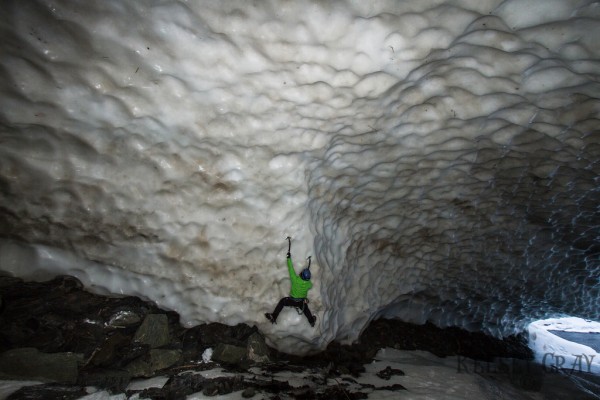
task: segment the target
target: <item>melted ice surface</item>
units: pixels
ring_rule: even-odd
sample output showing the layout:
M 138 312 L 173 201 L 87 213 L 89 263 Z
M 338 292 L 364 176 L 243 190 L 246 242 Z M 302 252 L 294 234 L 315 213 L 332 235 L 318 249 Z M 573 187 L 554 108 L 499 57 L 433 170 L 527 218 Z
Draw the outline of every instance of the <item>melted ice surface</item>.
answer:
M 179 312 L 187 325 L 213 321 L 256 324 L 280 350 L 301 353 L 323 348 L 331 339 L 354 340 L 371 319 L 382 316 L 460 326 L 501 336 L 524 327 L 529 320 L 564 312 L 588 318 L 598 316 L 598 210 L 599 134 L 600 8 L 595 1 L 524 0 L 371 2 L 247 2 L 175 1 L 125 2 L 14 1 L 5 2 L 0 19 L 0 198 L 0 268 L 24 276 L 62 272 L 74 274 L 95 290 L 142 295 Z M 289 309 L 273 327 L 263 317 L 289 289 L 285 260 L 286 236 L 291 235 L 297 271 L 306 256 L 313 254 L 311 308 L 319 316 L 316 330 Z

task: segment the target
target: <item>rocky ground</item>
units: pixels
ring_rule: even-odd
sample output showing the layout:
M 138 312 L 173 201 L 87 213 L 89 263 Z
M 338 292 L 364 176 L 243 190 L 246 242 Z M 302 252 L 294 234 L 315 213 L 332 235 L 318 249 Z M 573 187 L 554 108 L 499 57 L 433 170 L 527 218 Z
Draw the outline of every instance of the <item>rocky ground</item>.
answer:
M 0 379 L 33 380 L 46 382 L 40 385 L 25 387 L 11 394 L 8 399 L 77 399 L 87 394 L 92 387 L 143 399 L 184 399 L 187 395 L 200 392 L 207 396 L 219 395 L 242 391 L 242 397 L 251 398 L 260 393 L 264 398 L 329 399 L 358 399 L 367 397 L 368 385 L 349 384 L 362 373 L 379 349 L 387 347 L 412 350 L 426 350 L 438 356 L 460 355 L 481 360 L 490 360 L 496 357 L 530 359 L 532 355 L 522 337 L 513 337 L 502 341 L 479 334 L 456 329 L 440 329 L 428 324 L 420 326 L 388 320 L 377 320 L 369 326 L 356 344 L 349 346 L 333 343 L 322 353 L 309 357 L 295 357 L 280 353 L 268 347 L 257 329 L 246 325 L 228 326 L 220 324 L 206 324 L 187 329 L 183 328 L 176 313 L 163 310 L 136 297 L 106 297 L 87 292 L 76 278 L 61 276 L 47 282 L 26 282 L 9 276 L 0 276 Z M 269 372 L 311 371 L 308 375 L 314 384 L 299 387 L 291 385 L 285 378 L 275 378 Z M 163 383 L 155 387 L 135 389 L 130 383 L 136 379 L 162 377 Z M 377 374 L 382 380 L 404 373 L 387 367 Z M 223 374 L 214 377 L 200 372 L 211 370 L 219 366 Z M 384 388 L 393 391 L 404 389 L 398 384 Z

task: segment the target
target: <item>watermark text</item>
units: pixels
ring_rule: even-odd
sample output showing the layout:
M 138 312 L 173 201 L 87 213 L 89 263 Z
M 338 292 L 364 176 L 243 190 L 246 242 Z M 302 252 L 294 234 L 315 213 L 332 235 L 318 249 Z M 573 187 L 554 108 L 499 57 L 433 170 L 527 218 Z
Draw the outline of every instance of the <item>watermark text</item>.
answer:
M 535 368 L 539 369 L 540 364 L 527 360 L 502 358 L 489 362 L 471 359 L 463 356 L 457 356 L 457 373 L 496 374 L 507 374 L 512 375 L 524 373 L 528 373 Z M 541 362 L 541 368 L 544 372 L 569 374 L 578 373 L 591 373 L 594 360 L 596 354 L 591 355 L 585 354 L 574 354 L 570 357 L 554 353 L 545 353 Z

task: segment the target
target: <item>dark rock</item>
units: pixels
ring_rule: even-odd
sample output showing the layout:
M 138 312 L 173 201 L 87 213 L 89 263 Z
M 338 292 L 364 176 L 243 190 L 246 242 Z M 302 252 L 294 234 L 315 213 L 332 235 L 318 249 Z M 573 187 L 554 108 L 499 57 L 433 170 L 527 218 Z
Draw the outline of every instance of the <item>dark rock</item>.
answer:
M 256 380 L 251 382 L 252 386 L 262 391 L 270 393 L 288 393 L 293 390 L 292 386 L 287 382 L 280 381 L 273 379 L 266 381 Z
M 139 326 L 142 321 L 147 314 L 163 314 L 166 312 L 160 309 L 150 302 L 145 302 L 139 298 L 134 296 L 127 296 L 114 298 L 110 297 L 104 298 L 100 308 L 93 312 L 106 324 L 107 328 L 114 329 L 124 330 L 128 331 L 130 327 L 134 329 Z M 133 323 L 136 315 L 140 319 L 135 323 Z
M 73 400 L 78 399 L 88 394 L 85 389 L 86 388 L 69 385 L 68 386 L 64 385 L 50 383 L 41 385 L 28 386 L 21 388 L 7 397 L 5 398 L 8 400 L 46 400 L 50 399 Z
M 130 337 L 118 334 L 109 336 L 109 337 L 89 358 L 84 368 L 87 370 L 92 370 L 97 367 L 121 368 L 138 358 L 147 355 L 150 351 L 150 346 L 136 342 L 132 342 Z
M 354 346 L 343 345 L 334 342 L 330 344 L 324 352 L 311 356 L 302 358 L 303 362 L 323 369 L 326 365 L 331 364 L 330 371 L 333 375 L 349 374 L 357 378 L 361 373 L 365 371 L 364 364 L 368 363 L 371 359 L 369 350 L 359 346 Z
M 54 381 L 65 383 L 74 383 L 77 381 L 78 367 L 83 361 L 83 355 L 72 353 L 57 353 L 49 354 L 40 352 L 34 348 L 19 348 L 0 353 L 0 377 L 11 379 L 33 379 L 48 382 Z
M 128 364 L 125 369 L 134 377 L 151 377 L 158 371 L 172 366 L 180 360 L 181 356 L 181 351 L 177 350 L 151 349 L 147 357 L 141 357 Z
M 102 325 L 91 323 L 85 321 L 78 321 L 72 329 L 64 330 L 63 333 L 64 339 L 63 344 L 59 351 L 69 351 L 84 354 L 85 359 L 88 359 L 106 339 L 106 331 Z
M 392 369 L 392 368 L 388 366 L 383 370 L 378 372 L 376 375 L 380 378 L 384 380 L 389 380 L 393 376 L 405 376 L 404 372 L 398 369 Z
M 292 389 L 291 393 L 290 393 L 294 399 L 300 399 L 304 400 L 315 399 L 317 398 L 317 396 L 314 389 L 306 386 L 301 387 Z
M 170 367 L 176 364 L 180 360 L 181 356 L 181 350 L 159 349 L 151 349 L 150 352 L 150 358 L 153 368 L 157 371 Z
M 119 333 L 117 333 L 108 337 L 96 351 L 92 355 L 88 362 L 89 365 L 101 367 L 109 366 L 117 362 L 121 352 L 120 350 L 129 346 L 132 339 Z
M 232 378 L 219 378 L 208 380 L 205 384 L 202 392 L 205 396 L 209 396 L 224 395 L 229 394 L 235 391 L 239 391 L 245 388 L 244 381 L 242 377 L 236 377 Z
M 54 285 L 60 290 L 66 293 L 77 291 L 81 291 L 84 287 L 80 280 L 75 277 L 67 275 L 62 275 L 56 277 L 48 283 L 51 285 Z
M 405 387 L 400 384 L 393 384 L 395 385 L 380 387 L 379 390 L 393 391 L 406 390 L 407 390 Z
M 86 293 L 79 289 L 79 284 L 67 278 L 63 278 L 44 283 L 32 282 L 27 283 L 19 281 L 10 286 L 0 287 L 0 293 L 3 297 L 4 308 L 0 318 L 2 350 L 21 347 L 34 347 L 46 353 L 70 351 L 90 355 L 96 344 L 97 336 L 88 334 L 87 329 L 82 329 L 82 322 L 88 317 L 71 311 L 84 303 L 84 299 L 77 297 L 77 293 Z M 75 345 L 80 337 L 84 341 L 91 338 L 86 345 Z
M 218 323 L 204 324 L 187 330 L 180 325 L 177 313 L 161 310 L 154 304 L 132 296 L 106 297 L 86 292 L 75 278 L 60 277 L 47 282 L 26 282 L 0 274 L 0 352 L 25 347 L 35 347 L 46 356 L 57 357 L 72 352 L 83 354 L 87 363 L 79 368 L 78 385 L 99 387 L 116 392 L 123 392 L 133 376 L 149 377 L 158 373 L 171 376 L 164 388 L 150 388 L 138 393 L 140 398 L 165 399 L 181 399 L 192 393 L 223 394 L 242 390 L 248 398 L 258 393 L 274 396 L 333 400 L 366 398 L 366 393 L 346 391 L 346 386 L 351 378 L 343 377 L 339 386 L 327 386 L 326 380 L 346 375 L 359 376 L 378 350 L 385 347 L 426 350 L 438 355 L 461 355 L 484 360 L 490 357 L 518 357 L 527 359 L 531 354 L 522 336 L 499 340 L 453 328 L 440 329 L 430 324 L 414 325 L 392 320 L 373 321 L 362 334 L 359 342 L 352 345 L 330 344 L 324 352 L 308 357 L 297 357 L 279 353 L 267 347 L 257 328 L 242 324 L 228 326 Z M 288 383 L 270 379 L 254 379 L 250 381 L 232 378 L 205 379 L 201 375 L 182 372 L 209 369 L 215 365 L 197 362 L 207 348 L 214 348 L 213 359 L 230 372 L 238 372 L 247 368 L 254 362 L 262 362 L 261 369 L 266 375 L 282 370 L 301 373 L 309 371 L 312 381 L 311 388 L 292 388 Z M 513 385 L 530 388 L 533 374 L 519 374 L 509 379 Z M 382 379 L 400 375 L 401 371 L 387 368 L 379 373 Z M 66 363 L 46 365 L 47 370 L 64 372 Z M 71 361 L 69 381 L 73 380 L 79 364 Z M 373 385 L 358 385 L 359 389 L 369 392 L 376 390 Z M 56 398 L 62 395 L 47 391 L 45 398 Z M 402 390 L 402 385 L 392 385 L 386 390 Z M 20 398 L 27 398 L 29 392 L 21 392 Z M 11 361 L 10 374 L 15 369 Z M 30 374 L 23 379 L 34 379 Z M 22 360 L 31 358 L 22 354 Z M 356 380 L 351 386 L 357 388 Z
M 140 357 L 147 355 L 151 350 L 149 346 L 145 344 L 141 344 L 137 342 L 133 342 L 127 347 L 125 347 L 119 350 L 120 357 L 118 361 L 112 367 L 122 367 L 128 364 L 134 360 Z
M 194 361 L 199 359 L 199 355 L 203 353 L 208 348 L 214 348 L 220 345 L 225 344 L 240 347 L 248 347 L 248 341 L 251 336 L 255 334 L 260 336 L 253 339 L 252 350 L 257 357 L 261 357 L 267 354 L 259 343 L 265 340 L 261 338 L 256 327 L 251 327 L 245 324 L 239 324 L 235 326 L 229 326 L 218 323 L 211 323 L 196 326 L 181 332 L 181 345 L 183 352 L 183 359 L 187 361 Z M 248 353 L 251 350 L 247 349 Z
M 331 387 L 326 389 L 324 393 L 321 394 L 317 397 L 310 397 L 311 399 L 314 398 L 332 400 L 351 400 L 366 399 L 368 398 L 368 394 L 360 392 L 348 392 L 343 388 L 339 386 Z
M 63 351 L 65 342 L 64 333 L 62 327 L 46 323 L 45 317 L 27 316 L 30 314 L 24 313 L 20 321 L 12 321 L 1 318 L 2 327 L 2 335 L 6 343 L 6 347 L 1 350 L 7 350 L 11 348 L 28 347 L 34 347 L 44 352 L 50 353 Z M 47 315 L 51 318 L 50 314 Z
M 156 369 L 153 369 L 151 361 L 148 356 L 146 357 L 141 357 L 133 361 L 125 367 L 126 371 L 134 378 L 145 377 L 152 377 Z
M 270 349 L 266 344 L 263 336 L 256 332 L 251 334 L 247 341 L 247 356 L 250 361 L 261 363 L 270 361 Z
M 141 317 L 135 311 L 131 310 L 118 310 L 111 316 L 108 322 L 109 326 L 117 328 L 123 328 L 132 326 L 137 325 L 142 321 Z
M 125 390 L 132 378 L 131 374 L 127 371 L 123 370 L 109 369 L 98 369 L 93 371 L 82 371 L 79 375 L 77 384 L 83 386 L 91 386 L 111 390 L 117 392 L 121 392 Z
M 162 389 L 150 388 L 140 392 L 140 398 L 165 399 L 185 399 L 187 395 L 194 393 L 201 392 L 208 380 L 199 374 L 185 373 L 184 374 L 176 375 L 171 378 Z
M 249 387 L 244 390 L 241 395 L 243 399 L 244 398 L 251 398 L 255 396 L 256 395 L 256 391 L 253 387 Z
M 376 390 L 377 389 L 375 385 L 372 384 L 362 383 L 360 384 L 361 388 L 366 389 Z
M 198 360 L 200 354 L 209 346 L 204 346 L 200 343 L 200 339 L 202 334 L 201 330 L 203 326 L 195 326 L 183 332 L 181 336 L 182 357 L 185 362 L 189 362 Z
M 239 364 L 247 359 L 247 351 L 246 347 L 243 347 L 226 344 L 218 344 L 215 348 L 213 352 L 212 359 L 217 362 L 228 364 Z
M 209 324 L 198 326 L 200 344 L 204 347 L 214 347 L 221 343 L 245 347 L 248 339 L 252 334 L 258 331 L 256 327 L 251 327 L 245 324 L 239 324 L 235 326 L 229 326 L 218 323 L 211 323 Z
M 147 344 L 152 348 L 157 348 L 170 343 L 170 338 L 168 326 L 168 317 L 164 314 L 148 314 L 134 335 L 134 340 L 141 342 L 139 343 Z

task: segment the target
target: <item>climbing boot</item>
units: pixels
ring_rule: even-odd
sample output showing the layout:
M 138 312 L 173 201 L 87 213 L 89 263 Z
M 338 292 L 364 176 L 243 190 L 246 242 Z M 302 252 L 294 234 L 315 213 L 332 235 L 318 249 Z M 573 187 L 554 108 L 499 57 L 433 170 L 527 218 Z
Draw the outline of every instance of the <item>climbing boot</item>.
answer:
M 276 321 L 271 313 L 265 313 L 265 317 L 273 324 L 277 323 L 276 322 Z

